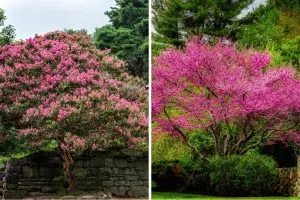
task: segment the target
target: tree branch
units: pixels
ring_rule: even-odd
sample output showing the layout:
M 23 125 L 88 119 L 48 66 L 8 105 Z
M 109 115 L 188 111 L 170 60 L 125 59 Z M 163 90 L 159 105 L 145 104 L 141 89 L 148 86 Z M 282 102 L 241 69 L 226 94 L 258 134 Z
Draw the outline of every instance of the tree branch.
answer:
M 180 130 L 180 128 L 175 125 L 172 121 L 169 115 L 166 110 L 166 108 L 164 108 L 164 112 L 166 116 L 171 123 L 174 129 L 178 132 L 185 142 L 194 152 L 200 159 L 207 160 L 208 162 L 208 159 L 202 154 L 191 144 L 189 142 L 187 138 L 184 133 Z

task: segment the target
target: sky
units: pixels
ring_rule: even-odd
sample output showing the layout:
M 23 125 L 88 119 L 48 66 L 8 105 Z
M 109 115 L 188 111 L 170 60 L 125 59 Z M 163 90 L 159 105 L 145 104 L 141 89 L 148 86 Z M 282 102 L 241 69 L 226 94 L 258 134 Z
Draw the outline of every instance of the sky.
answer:
M 254 5 L 255 6 L 257 6 L 263 3 L 263 4 L 266 3 L 266 0 L 255 0 Z
M 10 24 L 14 26 L 16 30 L 16 39 L 26 39 L 30 37 L 34 37 L 35 34 L 42 34 L 56 30 L 62 30 L 66 28 L 75 29 L 86 29 L 89 33 L 93 33 L 96 27 L 100 27 L 109 23 L 109 18 L 103 13 L 115 5 L 115 0 L 0 0 L 0 8 L 4 9 L 7 18 L 5 21 L 5 26 Z
M 241 14 L 242 16 L 246 14 L 259 6 L 259 5 L 264 4 L 268 1 L 266 0 L 255 0 L 247 9 L 243 10 Z

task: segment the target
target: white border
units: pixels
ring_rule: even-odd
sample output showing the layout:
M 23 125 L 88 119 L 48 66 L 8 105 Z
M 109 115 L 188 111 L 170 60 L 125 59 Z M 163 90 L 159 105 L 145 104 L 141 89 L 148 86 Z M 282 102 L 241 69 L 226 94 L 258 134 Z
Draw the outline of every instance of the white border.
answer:
M 148 186 L 149 194 L 149 199 L 152 199 L 152 190 L 151 192 L 152 186 L 151 182 L 152 178 L 152 166 L 151 168 L 152 162 L 151 152 L 152 142 L 152 118 L 151 114 L 152 112 L 152 108 L 151 103 L 152 105 L 152 98 L 151 100 L 152 94 L 152 47 L 151 43 L 152 39 L 152 32 L 151 28 L 152 28 L 151 24 L 152 14 L 152 0 L 149 0 L 148 2 L 149 6 L 148 11 L 149 15 L 148 18 L 149 19 L 148 26 L 148 35 L 149 41 L 148 39 L 149 44 L 148 53 L 149 54 L 148 61 L 149 65 L 148 69 L 149 75 L 149 85 L 148 89 L 149 93 L 149 112 L 148 110 L 149 118 L 149 129 L 148 136 L 149 140 L 148 161 L 148 168 L 149 176 L 148 174 L 149 182 Z

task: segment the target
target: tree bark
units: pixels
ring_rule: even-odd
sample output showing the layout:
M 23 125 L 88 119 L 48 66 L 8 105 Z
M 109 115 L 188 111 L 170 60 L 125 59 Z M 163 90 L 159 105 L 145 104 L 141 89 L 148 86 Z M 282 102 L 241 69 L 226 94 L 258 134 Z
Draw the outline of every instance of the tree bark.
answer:
M 64 175 L 68 183 L 68 191 L 70 192 L 74 190 L 76 185 L 72 172 L 74 165 L 74 161 L 70 152 L 64 150 L 60 148 L 60 153 L 63 160 L 63 165 Z

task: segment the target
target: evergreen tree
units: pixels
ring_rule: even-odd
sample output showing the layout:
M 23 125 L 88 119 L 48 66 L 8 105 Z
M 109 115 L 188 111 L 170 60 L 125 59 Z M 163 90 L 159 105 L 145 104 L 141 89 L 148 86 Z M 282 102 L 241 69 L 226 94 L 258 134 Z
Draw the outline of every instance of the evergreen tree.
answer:
M 182 10 L 180 2 L 180 0 L 154 0 L 152 6 L 153 13 L 153 17 L 152 22 L 155 28 L 155 31 L 159 34 L 160 34 L 166 38 L 173 44 L 178 45 L 182 43 L 182 33 L 179 28 L 179 26 L 181 15 Z
M 148 0 L 116 0 L 117 6 L 106 12 L 106 14 L 110 19 L 111 25 L 107 25 L 100 28 L 97 28 L 94 34 L 94 40 L 98 48 L 103 49 L 111 48 L 111 52 L 121 59 L 127 62 L 127 67 L 131 74 L 147 79 L 148 75 Z
M 1 46 L 12 43 L 15 37 L 15 30 L 13 26 L 12 25 L 4 26 L 4 22 L 6 18 L 5 14 L 3 9 L 0 8 L 0 27 L 2 27 L 2 29 L 0 31 L 0 46 Z
M 186 35 L 200 35 L 205 34 L 211 36 L 218 36 L 216 37 L 234 35 L 235 25 L 239 23 L 238 16 L 241 12 L 244 9 L 254 1 L 252 0 L 178 0 L 154 0 L 153 5 L 153 23 L 157 32 L 162 35 L 173 40 L 173 44 L 177 44 Z

